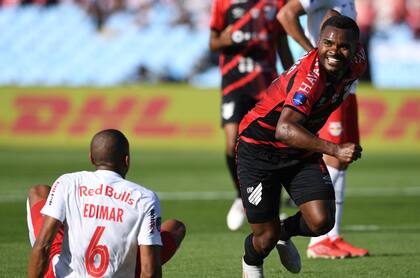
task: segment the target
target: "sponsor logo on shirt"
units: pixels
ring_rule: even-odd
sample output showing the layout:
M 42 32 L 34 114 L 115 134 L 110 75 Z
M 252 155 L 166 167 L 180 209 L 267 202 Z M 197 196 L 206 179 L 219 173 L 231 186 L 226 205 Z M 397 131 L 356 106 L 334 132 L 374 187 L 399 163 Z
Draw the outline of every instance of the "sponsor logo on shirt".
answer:
M 156 232 L 160 232 L 161 224 L 161 217 L 157 216 L 155 210 L 156 209 L 151 209 L 149 213 L 149 217 L 150 221 L 149 226 L 149 233 L 152 234 L 156 231 Z
M 55 196 L 55 194 L 57 187 L 60 183 L 59 181 L 56 181 L 53 185 L 50 191 L 49 196 L 49 200 L 48 205 L 51 205 L 53 202 L 53 200 Z
M 315 84 L 319 77 L 319 63 L 317 60 L 314 65 L 314 68 L 309 72 L 304 80 L 301 84 L 298 90 L 307 94 L 310 93 L 311 90 Z
M 137 199 L 141 197 L 139 196 L 136 197 L 138 198 L 134 198 L 131 193 L 131 192 L 124 191 L 120 192 L 121 191 L 116 191 L 113 187 L 108 185 L 101 184 L 97 187 L 96 187 L 81 185 L 79 189 L 79 193 L 80 197 L 98 196 L 99 195 L 106 196 L 125 203 L 131 206 L 135 206 L 135 199 Z

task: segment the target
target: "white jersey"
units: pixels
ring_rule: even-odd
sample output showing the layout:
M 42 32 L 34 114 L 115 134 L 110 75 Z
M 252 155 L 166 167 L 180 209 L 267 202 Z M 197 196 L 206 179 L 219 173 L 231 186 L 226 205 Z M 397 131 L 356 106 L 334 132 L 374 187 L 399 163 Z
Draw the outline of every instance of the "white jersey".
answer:
M 64 223 L 64 237 L 58 261 L 54 261 L 54 271 L 57 277 L 133 277 L 135 273 L 138 245 L 162 245 L 160 233 L 160 205 L 159 200 L 155 193 L 143 187 L 124 179 L 117 173 L 105 170 L 98 170 L 94 172 L 85 171 L 61 175 L 53 185 L 45 205 L 41 211 L 42 214 L 50 216 Z
M 299 0 L 307 15 L 307 22 L 306 35 L 310 40 L 313 45 L 316 45 L 318 38 L 320 34 L 320 26 L 323 18 L 328 10 L 333 9 L 337 11 L 343 15 L 356 19 L 356 13 L 354 0 Z
M 333 9 L 337 11 L 341 14 L 349 17 L 355 20 L 357 15 L 354 0 L 299 0 L 307 15 L 307 26 L 305 31 L 305 35 L 311 40 L 312 45 L 316 46 L 320 33 L 321 23 L 324 17 L 328 10 Z M 350 93 L 355 94 L 358 82 L 359 81 L 355 81 L 352 85 L 350 89 Z

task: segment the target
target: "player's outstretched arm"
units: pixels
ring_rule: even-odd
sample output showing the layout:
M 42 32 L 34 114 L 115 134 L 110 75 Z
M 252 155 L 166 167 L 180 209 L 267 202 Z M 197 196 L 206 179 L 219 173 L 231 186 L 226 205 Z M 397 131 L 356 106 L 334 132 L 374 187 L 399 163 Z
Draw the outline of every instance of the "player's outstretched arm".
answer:
M 335 157 L 341 161 L 349 163 L 361 157 L 362 148 L 358 145 L 352 143 L 348 143 L 339 145 L 333 143 L 319 138 L 311 133 L 302 126 L 302 124 L 305 120 L 305 115 L 294 110 L 286 106 L 282 111 L 282 112 L 277 124 L 275 134 L 275 138 L 291 147 L 305 149 L 311 151 L 327 154 Z
M 141 269 L 140 272 L 140 278 L 158 278 L 162 277 L 162 271 L 160 259 L 160 255 L 161 247 L 157 245 L 140 245 L 139 247 L 140 257 L 139 255 Z
M 48 216 L 44 216 L 43 223 L 41 229 L 32 249 L 31 255 L 28 266 L 28 277 L 33 278 L 44 277 L 44 274 L 47 269 L 49 262 L 49 256 L 52 243 L 62 223 L 58 220 L 52 217 Z
M 307 51 L 309 51 L 314 48 L 310 41 L 305 35 L 302 27 L 299 21 L 299 16 L 304 15 L 305 11 L 299 0 L 291 0 L 286 3 L 286 5 L 281 8 L 277 15 L 277 19 L 282 25 L 286 32 Z

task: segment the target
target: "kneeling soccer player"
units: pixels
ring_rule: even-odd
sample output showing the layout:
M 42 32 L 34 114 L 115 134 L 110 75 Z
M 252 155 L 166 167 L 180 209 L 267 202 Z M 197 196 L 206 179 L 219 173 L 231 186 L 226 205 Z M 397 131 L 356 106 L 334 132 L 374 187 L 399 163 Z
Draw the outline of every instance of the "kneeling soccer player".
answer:
M 56 180 L 51 188 L 46 185 L 34 185 L 29 192 L 27 204 L 27 218 L 32 251 L 28 267 L 28 277 L 162 277 L 161 266 L 172 257 L 184 238 L 186 230 L 184 224 L 176 220 L 168 220 L 161 225 L 160 208 L 159 200 L 154 192 L 125 179 L 129 166 L 129 144 L 127 138 L 118 130 L 108 129 L 97 133 L 92 139 L 90 149 L 90 158 L 97 171 L 82 171 L 63 175 Z

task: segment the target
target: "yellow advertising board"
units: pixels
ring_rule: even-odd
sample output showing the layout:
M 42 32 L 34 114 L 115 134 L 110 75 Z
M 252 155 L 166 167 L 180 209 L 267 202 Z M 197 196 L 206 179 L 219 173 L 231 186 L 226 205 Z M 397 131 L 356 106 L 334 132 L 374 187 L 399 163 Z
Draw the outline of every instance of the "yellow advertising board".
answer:
M 130 139 L 132 147 L 170 149 L 222 149 L 224 140 L 220 125 L 220 98 L 217 89 L 207 90 L 196 89 L 185 85 L 153 85 L 112 88 L 24 88 L 8 87 L 0 88 L 0 147 L 55 147 L 59 148 L 86 147 L 91 137 L 96 131 L 106 128 L 116 128 L 125 132 Z M 366 151 L 399 151 L 420 152 L 420 92 L 378 92 L 362 85 L 358 93 L 359 109 L 359 116 L 362 144 Z

